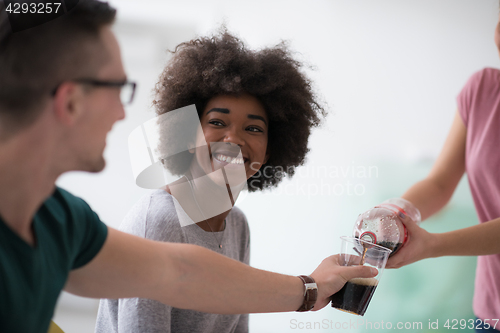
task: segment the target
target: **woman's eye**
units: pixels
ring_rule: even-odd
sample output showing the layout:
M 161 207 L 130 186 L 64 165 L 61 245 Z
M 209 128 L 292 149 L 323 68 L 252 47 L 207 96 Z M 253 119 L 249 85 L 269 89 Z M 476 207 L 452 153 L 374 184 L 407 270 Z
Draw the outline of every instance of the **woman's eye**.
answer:
M 212 120 L 208 122 L 210 123 L 208 124 L 212 124 L 216 126 L 221 126 L 225 125 L 220 121 L 216 120 Z
M 257 127 L 248 127 L 247 129 L 252 132 L 263 132 L 263 130 Z

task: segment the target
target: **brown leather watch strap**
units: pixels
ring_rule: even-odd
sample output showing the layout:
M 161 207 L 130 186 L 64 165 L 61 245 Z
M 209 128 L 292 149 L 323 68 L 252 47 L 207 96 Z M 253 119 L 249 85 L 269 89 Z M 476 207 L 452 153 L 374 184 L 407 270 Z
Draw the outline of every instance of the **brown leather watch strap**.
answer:
M 317 286 L 313 278 L 309 276 L 301 275 L 299 276 L 298 276 L 302 281 L 304 284 L 304 301 L 302 305 L 297 311 L 298 312 L 308 311 L 315 307 L 314 306 L 317 300 L 318 293 Z

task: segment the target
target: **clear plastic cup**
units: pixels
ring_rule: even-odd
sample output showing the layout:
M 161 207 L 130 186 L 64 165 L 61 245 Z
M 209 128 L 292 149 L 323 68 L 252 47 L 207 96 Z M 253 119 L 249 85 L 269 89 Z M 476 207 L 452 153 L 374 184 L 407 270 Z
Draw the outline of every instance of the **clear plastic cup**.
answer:
M 332 307 L 350 313 L 363 316 L 377 287 L 384 269 L 391 250 L 366 241 L 351 237 L 341 236 L 342 242 L 340 256 L 340 265 L 347 266 L 363 265 L 377 268 L 378 274 L 373 278 L 355 278 L 348 281 L 341 290 L 330 297 Z

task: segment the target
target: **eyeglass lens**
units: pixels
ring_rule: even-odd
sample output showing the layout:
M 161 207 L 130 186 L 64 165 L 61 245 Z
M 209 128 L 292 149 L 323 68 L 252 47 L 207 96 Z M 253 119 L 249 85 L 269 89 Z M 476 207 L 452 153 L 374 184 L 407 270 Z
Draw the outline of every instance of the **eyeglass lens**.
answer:
M 127 105 L 132 103 L 134 95 L 134 86 L 132 83 L 128 83 L 121 87 L 120 98 L 123 105 Z

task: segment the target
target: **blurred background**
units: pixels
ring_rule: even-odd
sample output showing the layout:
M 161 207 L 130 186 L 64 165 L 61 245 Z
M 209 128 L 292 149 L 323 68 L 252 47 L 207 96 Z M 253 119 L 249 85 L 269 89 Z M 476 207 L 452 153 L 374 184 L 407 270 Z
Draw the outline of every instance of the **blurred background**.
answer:
M 119 10 L 114 30 L 121 45 L 124 62 L 129 78 L 139 83 L 135 103 L 126 109 L 127 118 L 116 125 L 108 137 L 106 170 L 100 174 L 69 173 L 59 179 L 58 185 L 84 198 L 109 226 L 118 227 L 122 219 L 135 202 L 150 191 L 136 187 L 128 157 L 127 137 L 133 129 L 154 116 L 151 106 L 153 88 L 162 69 L 169 58 L 168 49 L 173 50 L 178 43 L 215 32 L 223 23 L 252 48 L 271 46 L 286 40 L 298 59 L 306 64 L 305 70 L 314 83 L 317 92 L 328 105 L 330 113 L 322 127 L 315 130 L 311 138 L 308 159 L 292 179 L 286 179 L 276 190 L 245 195 L 237 204 L 247 215 L 251 232 L 251 266 L 291 275 L 310 274 L 323 258 L 340 251 L 340 235 L 350 235 L 357 215 L 388 198 L 400 196 L 408 187 L 428 173 L 441 148 L 456 110 L 456 97 L 470 75 L 484 67 L 498 67 L 498 52 L 492 40 L 500 6 L 497 0 L 377 0 L 245 1 L 213 0 L 204 1 L 138 0 L 109 0 Z M 432 259 L 397 270 L 386 270 L 365 316 L 360 318 L 328 307 L 315 313 L 260 314 L 250 316 L 250 332 L 338 331 L 343 330 L 356 332 L 380 330 L 380 322 L 390 322 L 393 330 L 400 321 L 405 332 L 448 331 L 443 324 L 473 318 L 472 305 L 475 259 L 470 256 Z M 93 332 L 99 301 L 80 298 L 64 293 L 59 301 L 54 320 L 66 333 Z M 472 225 L 478 223 L 465 176 L 452 200 L 443 212 L 422 224 L 431 232 L 442 232 Z M 428 328 L 437 320 L 439 330 Z

